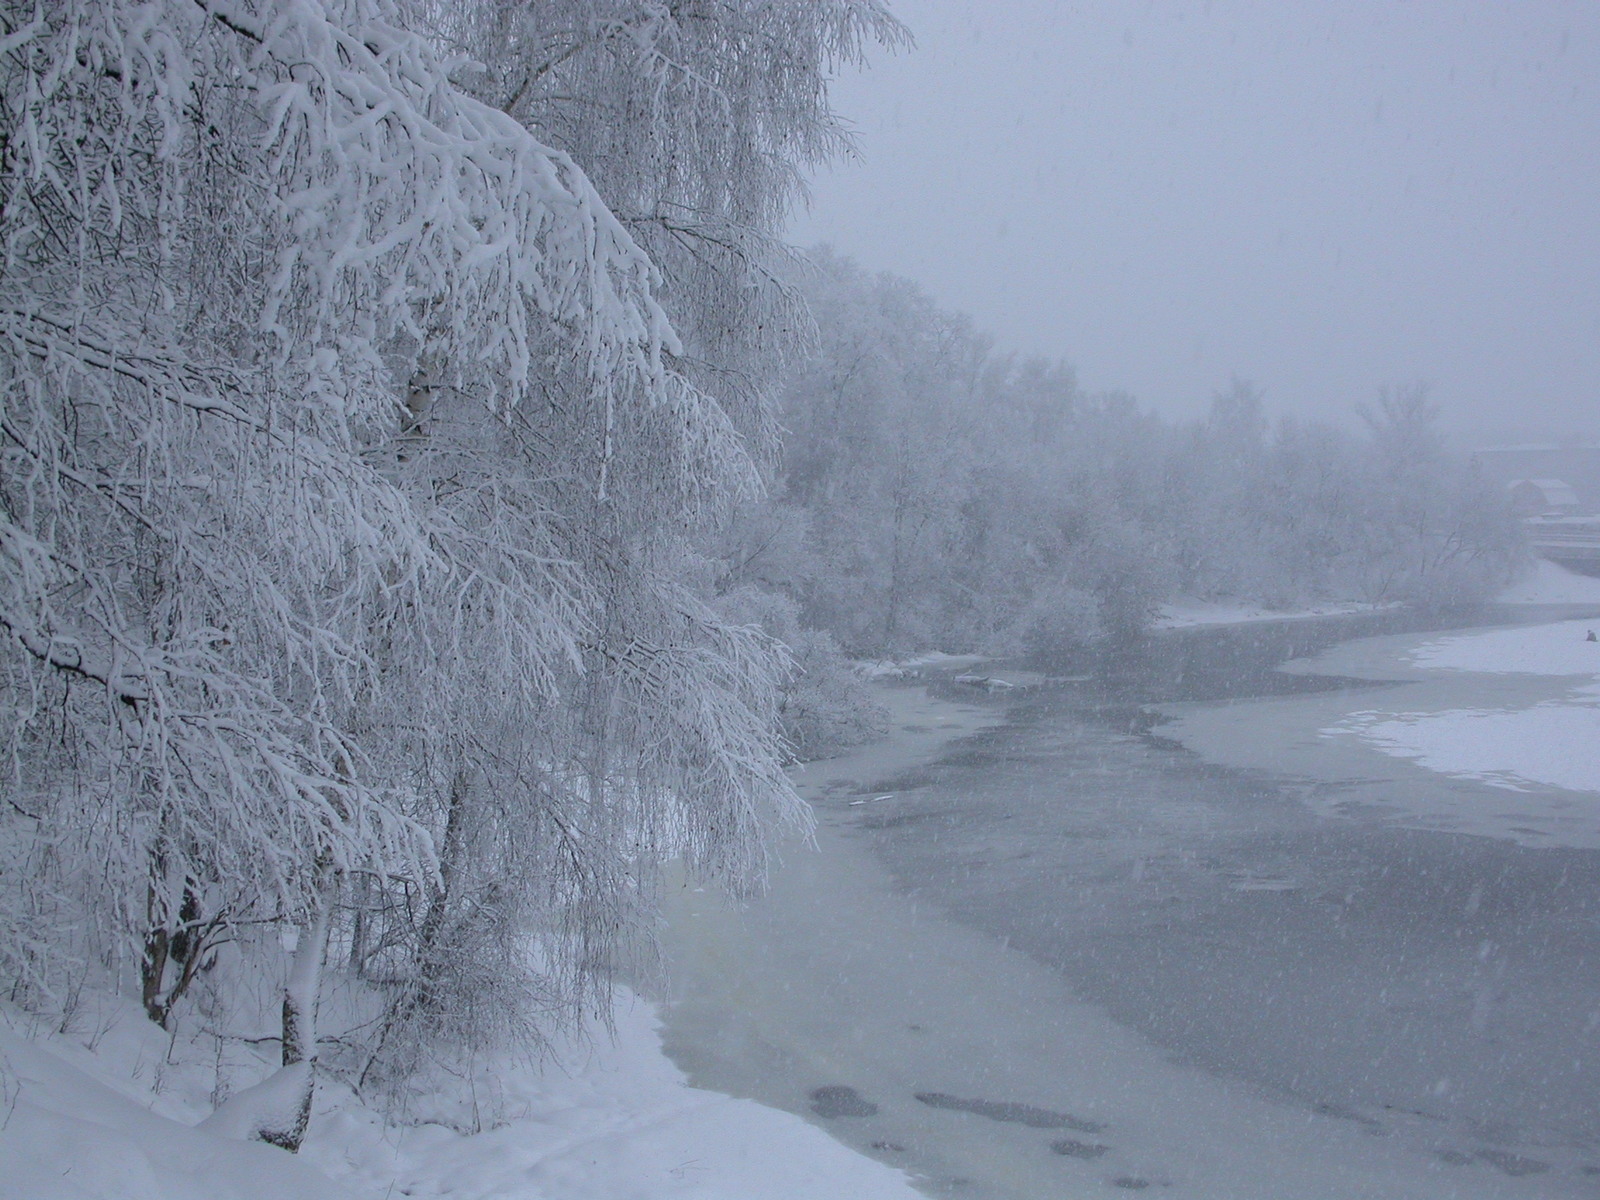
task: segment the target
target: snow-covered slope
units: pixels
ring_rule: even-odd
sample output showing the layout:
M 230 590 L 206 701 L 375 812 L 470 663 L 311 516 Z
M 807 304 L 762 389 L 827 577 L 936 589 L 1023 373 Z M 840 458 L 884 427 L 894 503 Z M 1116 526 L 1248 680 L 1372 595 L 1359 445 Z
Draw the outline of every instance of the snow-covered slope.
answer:
M 462 1101 L 418 1103 L 416 1125 L 392 1126 L 337 1084 L 324 1085 L 311 1137 L 299 1157 L 259 1143 L 232 1141 L 193 1126 L 205 1112 L 211 1065 L 192 1060 L 193 1044 L 172 1042 L 130 1005 L 107 1000 L 65 1035 L 39 1029 L 14 1008 L 0 1011 L 0 1151 L 0 1200 L 369 1200 L 399 1196 L 497 1200 L 811 1200 L 830 1196 L 870 1200 L 921 1200 L 903 1174 L 856 1154 L 799 1118 L 749 1101 L 690 1087 L 662 1053 L 653 1008 L 624 993 L 616 1010 L 617 1039 L 599 1037 L 545 1069 L 506 1061 L 488 1063 L 469 1081 L 457 1081 Z M 474 1102 L 505 1122 L 473 1136 L 425 1119 L 470 1120 Z
M 1600 603 L 1600 578 L 1579 575 L 1548 561 L 1539 560 L 1530 574 L 1513 584 L 1496 598 L 1500 603 L 1517 604 L 1559 604 Z
M 10 1022 L 0 1024 L 0 1058 L 8 1116 L 0 1131 L 0 1198 L 7 1200 L 283 1200 L 351 1200 L 352 1194 L 293 1156 L 265 1144 L 227 1141 L 154 1111 L 107 1079 L 106 1062 L 65 1038 L 32 1039 L 21 1033 L 14 1013 Z M 159 1056 L 148 1067 L 158 1071 L 162 1060 Z

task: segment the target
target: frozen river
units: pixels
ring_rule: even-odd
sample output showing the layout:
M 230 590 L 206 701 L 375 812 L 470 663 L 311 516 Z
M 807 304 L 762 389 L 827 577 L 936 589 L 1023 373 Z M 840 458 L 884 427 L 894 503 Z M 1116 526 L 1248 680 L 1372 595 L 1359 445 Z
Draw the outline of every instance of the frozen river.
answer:
M 944 706 L 909 688 L 897 694 L 902 753 L 815 765 L 801 781 L 819 812 L 821 854 L 790 851 L 770 898 L 731 912 L 694 893 L 679 896 L 668 945 L 676 967 L 667 1045 L 695 1081 L 807 1113 L 856 1146 L 913 1170 L 932 1193 L 1015 1198 L 1152 1189 L 1197 1196 L 1576 1196 L 1600 1191 L 1600 854 L 1563 825 L 1554 839 L 1515 814 L 1537 800 L 1573 827 L 1589 822 L 1588 797 L 1522 793 L 1440 774 L 1326 730 L 1342 718 L 1405 698 L 1407 711 L 1458 704 L 1460 684 L 1408 674 L 1406 654 L 1427 637 L 1393 632 L 1338 647 L 1308 670 L 1274 671 L 1277 661 L 1334 646 L 1365 626 L 1319 622 L 1179 633 L 1099 678 L 1037 688 L 1014 700 Z M 1524 676 L 1498 683 L 1497 703 L 1535 705 L 1554 682 Z M 1449 813 L 1502 814 L 1509 835 L 1458 832 Z M 919 764 L 919 747 L 943 721 L 968 734 Z

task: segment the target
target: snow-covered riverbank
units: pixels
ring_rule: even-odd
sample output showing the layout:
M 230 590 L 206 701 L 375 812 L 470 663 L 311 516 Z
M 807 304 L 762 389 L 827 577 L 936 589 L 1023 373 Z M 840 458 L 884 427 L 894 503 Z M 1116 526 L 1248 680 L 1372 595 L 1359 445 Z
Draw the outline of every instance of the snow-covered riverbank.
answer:
M 1163 605 L 1150 626 L 1159 631 L 1218 625 L 1252 624 L 1259 622 L 1301 620 L 1379 612 L 1398 607 L 1392 604 L 1375 604 L 1356 602 L 1336 602 L 1285 609 L 1277 609 L 1254 603 L 1183 600 Z
M 1592 628 L 1600 637 L 1600 619 L 1571 619 L 1574 612 L 1600 608 L 1600 582 L 1542 562 L 1533 574 L 1499 597 L 1500 603 L 1522 609 L 1529 625 L 1427 635 L 1413 633 L 1363 638 L 1284 666 L 1287 671 L 1361 681 L 1345 689 L 1216 705 L 1164 704 L 1161 733 L 1218 764 L 1316 780 L 1304 791 L 1307 803 L 1326 813 L 1379 819 L 1418 828 L 1511 839 L 1525 845 L 1600 848 L 1600 768 L 1593 748 L 1600 744 L 1600 643 L 1586 640 Z
M 1387 752 L 1453 777 L 1477 780 L 1525 794 L 1544 784 L 1564 791 L 1593 793 L 1594 818 L 1600 823 L 1600 641 L 1589 640 L 1600 622 L 1579 620 L 1447 637 L 1425 643 L 1409 653 L 1409 662 L 1425 672 L 1462 674 L 1464 698 L 1479 694 L 1470 682 L 1472 676 L 1526 675 L 1552 677 L 1561 693 L 1524 707 L 1504 708 L 1470 706 L 1430 711 L 1377 709 L 1355 712 L 1325 732 L 1330 736 L 1354 734 Z
M 228 1141 L 193 1127 L 210 1112 L 215 1073 L 209 1043 L 169 1038 L 130 1001 L 89 996 L 64 1033 L 42 1027 L 16 1008 L 0 1011 L 0 1200 L 372 1200 L 399 1195 L 491 1200 L 910 1200 L 920 1197 L 903 1172 L 851 1150 L 801 1117 L 745 1099 L 693 1087 L 663 1052 L 657 1006 L 624 991 L 614 1009 L 615 1039 L 597 1027 L 542 1068 L 505 1058 L 481 1064 L 473 1079 L 453 1081 L 450 1095 L 418 1101 L 412 1125 L 393 1125 L 332 1080 L 322 1084 L 311 1135 L 298 1158 L 264 1145 Z M 841 770 L 873 776 L 897 774 L 936 754 L 941 745 L 999 719 L 997 710 L 933 700 L 917 687 L 886 690 L 895 705 L 897 734 L 882 743 L 797 769 L 798 786 L 813 797 Z M 453 1131 L 477 1119 L 491 1126 L 472 1136 Z
M 504 1124 L 467 1136 L 435 1121 L 393 1126 L 338 1085 L 324 1085 L 311 1138 L 298 1158 L 259 1143 L 232 1142 L 191 1126 L 208 1112 L 212 1064 L 190 1060 L 131 1004 L 111 1004 L 99 1015 L 84 1013 L 65 1035 L 39 1030 L 13 1009 L 0 1017 L 0 1070 L 5 1114 L 0 1132 L 0 1196 L 8 1200 L 367 1200 L 398 1196 L 501 1200 L 813 1200 L 828 1197 L 917 1200 L 901 1173 L 850 1151 L 798 1117 L 751 1102 L 691 1087 L 663 1054 L 654 1007 L 625 994 L 616 1008 L 616 1041 L 602 1033 L 542 1070 L 506 1060 L 483 1064 L 465 1091 L 504 1117 Z M 433 1117 L 471 1120 L 471 1108 L 441 1100 Z

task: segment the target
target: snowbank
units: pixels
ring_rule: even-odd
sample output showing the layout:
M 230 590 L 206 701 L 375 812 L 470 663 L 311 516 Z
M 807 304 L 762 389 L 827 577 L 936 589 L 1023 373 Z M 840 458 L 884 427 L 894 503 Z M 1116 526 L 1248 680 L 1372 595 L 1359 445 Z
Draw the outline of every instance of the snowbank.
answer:
M 264 1144 L 231 1141 L 196 1129 L 146 1106 L 157 1102 L 148 1089 L 134 1089 L 126 1079 L 115 1081 L 106 1058 L 89 1052 L 65 1038 L 32 1039 L 19 1030 L 15 1013 L 0 1024 L 0 1072 L 9 1114 L 0 1131 L 0 1200 L 283 1200 L 354 1200 L 352 1194 L 293 1156 Z M 145 1066 L 148 1079 L 162 1071 L 164 1040 L 158 1036 L 147 1040 L 157 1053 Z
M 1469 677 L 1525 675 L 1573 679 L 1565 692 L 1521 707 L 1458 707 L 1427 711 L 1360 711 L 1324 731 L 1325 735 L 1355 734 L 1376 748 L 1444 774 L 1522 793 L 1554 788 L 1581 795 L 1547 797 L 1548 823 L 1538 812 L 1525 814 L 1524 827 L 1540 829 L 1551 822 L 1568 829 L 1575 815 L 1600 824 L 1600 642 L 1587 639 L 1600 622 L 1579 620 L 1450 636 L 1426 642 L 1406 655 L 1410 664 L 1427 672 L 1464 674 L 1462 694 L 1469 698 L 1475 693 Z
M 1242 601 L 1222 602 L 1183 599 L 1162 606 L 1151 627 L 1155 629 L 1173 629 L 1197 626 L 1293 620 L 1381 611 L 1399 606 L 1395 604 L 1375 604 L 1355 602 L 1335 602 L 1281 610 Z M 1600 604 L 1600 579 L 1577 574 L 1548 561 L 1538 560 L 1530 573 L 1495 597 L 1495 603 L 1542 605 L 1581 604 Z
M 1162 606 L 1151 627 L 1157 631 L 1202 626 L 1307 619 L 1378 611 L 1396 606 L 1355 602 L 1337 602 L 1280 610 L 1245 602 L 1212 602 L 1196 600 L 1182 600 Z
M 471 1090 L 516 1117 L 498 1129 L 466 1137 L 434 1123 L 401 1130 L 381 1125 L 371 1113 L 350 1107 L 322 1118 L 304 1152 L 309 1160 L 371 1195 L 448 1195 L 460 1200 L 811 1200 L 826 1196 L 870 1200 L 922 1200 L 903 1173 L 855 1153 L 800 1118 L 750 1101 L 691 1087 L 663 1053 L 654 1008 L 624 993 L 615 1012 L 617 1040 L 597 1042 L 587 1054 L 573 1053 L 566 1071 L 494 1063 L 479 1072 Z
M 653 1008 L 624 993 L 617 1004 L 615 1044 L 601 1036 L 545 1071 L 500 1061 L 487 1064 L 464 1090 L 511 1117 L 497 1129 L 467 1137 L 438 1124 L 391 1126 L 336 1084 L 324 1084 L 309 1139 L 298 1157 L 260 1143 L 230 1140 L 203 1126 L 211 1073 L 128 1004 L 109 1001 L 71 1037 L 37 1030 L 15 1009 L 0 1012 L 0 1200 L 375 1200 L 379 1197 L 449 1195 L 459 1200 L 811 1200 L 821 1197 L 858 1197 L 864 1200 L 922 1200 L 903 1173 L 856 1154 L 800 1118 L 755 1103 L 690 1087 L 662 1051 Z
M 1577 574 L 1545 560 L 1539 560 L 1530 574 L 1509 587 L 1496 598 L 1498 603 L 1513 604 L 1600 604 L 1600 579 Z
M 919 676 L 923 667 L 951 669 L 969 667 L 987 660 L 985 656 L 974 654 L 953 654 L 937 651 L 931 651 L 913 657 L 896 660 L 859 661 L 854 664 L 854 671 L 866 680 L 898 679 Z

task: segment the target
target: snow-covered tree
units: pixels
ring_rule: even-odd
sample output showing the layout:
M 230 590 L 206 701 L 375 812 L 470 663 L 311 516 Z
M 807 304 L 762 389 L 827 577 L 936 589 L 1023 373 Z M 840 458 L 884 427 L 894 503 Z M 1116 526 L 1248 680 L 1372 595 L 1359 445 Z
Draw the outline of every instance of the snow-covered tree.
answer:
M 829 251 L 818 251 L 806 288 L 820 331 L 813 353 L 788 372 L 783 417 L 787 429 L 778 505 L 750 520 L 728 551 L 801 600 L 804 618 L 859 654 L 932 647 L 1069 658 L 1140 638 L 1161 603 L 1180 595 L 1251 600 L 1281 606 L 1331 599 L 1470 604 L 1502 584 L 1518 558 L 1518 537 L 1502 499 L 1446 452 L 1431 424 L 1431 406 L 1413 391 L 1389 395 L 1370 413 L 1368 437 L 1332 427 L 1269 420 L 1261 394 L 1242 380 L 1218 396 L 1204 420 L 1164 423 L 1123 394 L 1084 395 L 1066 366 L 1000 356 L 964 317 L 939 310 L 911 281 L 873 276 Z
M 773 372 L 796 346 L 809 319 L 792 286 L 791 252 L 781 237 L 809 170 L 851 150 L 847 129 L 829 105 L 828 84 L 836 69 L 859 63 L 868 45 L 901 46 L 909 37 L 877 0 L 548 0 L 539 4 L 437 5 L 433 23 L 471 56 L 479 68 L 461 73 L 479 95 L 520 119 L 542 139 L 584 164 L 600 195 L 665 276 L 661 297 L 683 342 L 674 364 L 700 386 L 722 398 L 733 421 L 765 451 L 771 449 Z
M 396 996 L 390 1022 L 438 1024 L 440 1009 L 464 1016 L 463 1037 L 516 1011 L 480 1003 L 497 988 L 482 965 L 512 956 L 504 935 L 486 956 L 480 933 L 519 927 L 502 917 L 505 904 L 546 897 L 537 927 L 564 947 L 542 961 L 583 967 L 541 977 L 541 1000 L 599 998 L 616 955 L 616 930 L 637 928 L 652 902 L 653 859 L 671 852 L 730 882 L 760 874 L 758 815 L 744 798 L 787 791 L 766 773 L 777 755 L 775 689 L 781 662 L 759 632 L 721 619 L 707 601 L 699 545 L 732 494 L 754 497 L 774 431 L 765 381 L 795 339 L 799 314 L 777 277 L 786 252 L 778 238 L 807 166 L 845 143 L 825 97 L 829 71 L 859 54 L 864 37 L 892 37 L 898 29 L 877 3 L 675 5 L 582 3 L 419 6 L 414 10 L 436 39 L 469 55 L 454 75 L 464 86 L 583 163 L 603 200 L 661 271 L 655 295 L 672 318 L 679 340 L 663 350 L 676 387 L 675 406 L 597 411 L 583 399 L 592 382 L 584 375 L 555 371 L 515 432 L 528 477 L 539 479 L 561 558 L 589 583 L 589 629 L 558 704 L 496 722 L 492 756 L 455 741 L 452 753 L 434 753 L 434 827 L 446 850 L 475 843 L 480 828 L 506 832 L 506 821 L 471 806 L 461 780 L 496 798 L 533 786 L 544 835 L 488 844 L 542 858 L 476 858 L 483 887 L 475 890 L 455 870 L 410 931 L 417 986 Z M 600 887 L 588 887 L 597 847 L 612 847 L 611 863 L 628 863 Z M 515 896 L 493 882 L 510 874 L 537 879 L 540 887 Z M 429 442 L 444 436 L 443 396 L 435 403 Z M 600 460 L 571 457 L 573 445 L 603 445 Z M 481 728 L 478 716 L 442 727 Z M 611 797 L 598 815 L 593 797 Z
M 670 852 L 734 881 L 759 874 L 762 828 L 798 810 L 781 770 L 775 704 L 783 654 L 758 632 L 722 622 L 684 582 L 695 517 L 755 477 L 756 455 L 733 404 L 710 394 L 717 340 L 695 325 L 704 364 L 692 367 L 661 298 L 682 296 L 567 152 L 536 135 L 510 95 L 488 103 L 451 47 L 455 29 L 398 0 L 7 0 L 0 8 L 0 680 L 8 766 L 0 891 L 0 955 L 17 995 L 45 1004 L 88 962 L 135 963 L 149 1014 L 165 1021 L 216 943 L 232 939 L 260 950 L 259 970 L 285 975 L 283 1063 L 309 1082 L 322 956 L 330 938 L 389 983 L 393 1038 L 448 1026 L 471 995 L 526 1000 L 549 980 L 557 1007 L 593 992 L 649 895 L 652 861 Z M 850 40 L 782 45 L 802 4 L 765 10 L 764 33 L 784 56 L 852 53 Z M 299 926 L 292 971 L 245 933 L 256 922 Z M 501 969 L 480 989 L 461 976 L 473 948 L 493 945 Z M 263 1135 L 293 1146 L 308 1114 L 305 1094 Z M 502 22 L 516 5 L 451 7 L 463 30 Z M 814 148 L 770 146 L 785 184 Z M 586 31 L 606 25 L 596 5 L 564 10 Z M 747 222 L 769 237 L 773 202 Z M 606 161 L 592 137 L 571 147 Z

